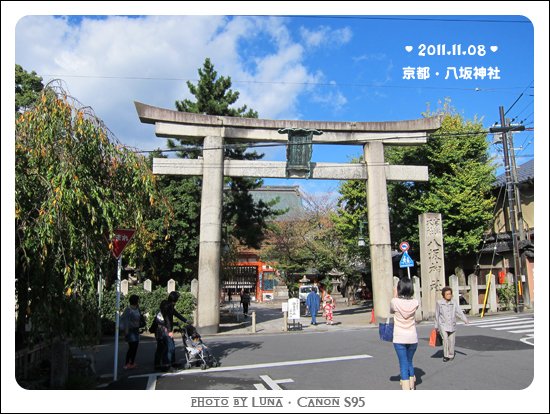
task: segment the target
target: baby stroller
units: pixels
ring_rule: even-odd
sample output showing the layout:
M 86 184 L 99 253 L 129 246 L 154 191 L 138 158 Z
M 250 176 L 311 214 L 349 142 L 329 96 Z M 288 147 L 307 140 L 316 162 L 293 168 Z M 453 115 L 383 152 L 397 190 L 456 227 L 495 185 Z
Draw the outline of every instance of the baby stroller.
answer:
M 185 369 L 189 369 L 194 366 L 200 366 L 202 370 L 212 367 L 216 367 L 221 366 L 219 362 L 212 354 L 208 346 L 204 343 L 196 330 L 193 326 L 190 325 L 180 329 L 182 336 L 182 340 L 185 351 Z

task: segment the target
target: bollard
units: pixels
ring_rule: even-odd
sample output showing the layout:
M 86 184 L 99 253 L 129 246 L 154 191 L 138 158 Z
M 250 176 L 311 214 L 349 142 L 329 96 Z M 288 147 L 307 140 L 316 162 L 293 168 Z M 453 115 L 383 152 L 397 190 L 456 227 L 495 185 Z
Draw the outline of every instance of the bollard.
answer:
M 254 310 L 252 313 L 252 333 L 256 333 L 256 313 Z
M 288 332 L 288 311 L 284 311 L 283 314 L 283 328 L 282 330 L 286 332 L 287 330 Z

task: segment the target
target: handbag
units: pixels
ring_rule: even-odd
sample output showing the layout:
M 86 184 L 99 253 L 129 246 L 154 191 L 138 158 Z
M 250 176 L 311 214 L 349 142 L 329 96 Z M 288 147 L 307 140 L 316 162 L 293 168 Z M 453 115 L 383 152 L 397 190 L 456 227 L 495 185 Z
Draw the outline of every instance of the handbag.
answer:
M 388 317 L 385 323 L 380 323 L 379 326 L 379 335 L 381 340 L 384 341 L 392 342 L 393 340 L 394 323 L 389 323 L 389 317 Z
M 148 331 L 151 333 L 156 333 L 158 328 L 158 321 L 156 317 L 155 317 Z
M 432 347 L 441 346 L 442 344 L 442 339 L 440 334 L 438 330 L 434 328 L 435 329 L 432 329 L 429 340 L 429 346 Z
M 145 317 L 141 312 L 140 315 L 139 328 L 144 328 L 146 325 L 146 321 Z

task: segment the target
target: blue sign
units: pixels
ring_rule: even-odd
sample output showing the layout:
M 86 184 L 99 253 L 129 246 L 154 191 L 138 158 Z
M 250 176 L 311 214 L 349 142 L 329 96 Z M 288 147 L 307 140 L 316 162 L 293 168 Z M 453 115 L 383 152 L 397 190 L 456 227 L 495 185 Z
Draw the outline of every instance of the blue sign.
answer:
M 414 266 L 414 262 L 407 252 L 408 251 L 404 251 L 401 258 L 399 265 L 400 265 L 400 268 L 405 268 L 412 267 Z

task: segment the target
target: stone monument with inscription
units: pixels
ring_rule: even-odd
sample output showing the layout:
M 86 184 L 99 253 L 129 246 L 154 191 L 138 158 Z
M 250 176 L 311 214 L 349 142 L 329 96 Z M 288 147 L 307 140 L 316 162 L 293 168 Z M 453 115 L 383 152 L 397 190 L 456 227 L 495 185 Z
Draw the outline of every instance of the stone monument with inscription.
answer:
M 436 302 L 441 296 L 441 290 L 445 285 L 444 247 L 441 214 L 437 213 L 424 213 L 419 216 L 420 255 L 421 269 L 422 305 L 423 319 L 433 319 L 435 312 L 435 306 Z

